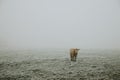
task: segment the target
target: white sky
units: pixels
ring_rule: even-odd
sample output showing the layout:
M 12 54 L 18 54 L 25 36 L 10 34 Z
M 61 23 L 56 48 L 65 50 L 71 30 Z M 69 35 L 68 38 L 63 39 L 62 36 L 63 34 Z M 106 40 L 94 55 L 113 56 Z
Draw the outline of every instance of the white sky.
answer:
M 72 47 L 85 48 L 87 49 L 90 48 L 97 49 L 95 48 L 102 49 L 120 49 L 120 1 L 118 0 L 0 0 L 0 47 L 1 49 L 8 48 L 38 48 L 68 48 Z

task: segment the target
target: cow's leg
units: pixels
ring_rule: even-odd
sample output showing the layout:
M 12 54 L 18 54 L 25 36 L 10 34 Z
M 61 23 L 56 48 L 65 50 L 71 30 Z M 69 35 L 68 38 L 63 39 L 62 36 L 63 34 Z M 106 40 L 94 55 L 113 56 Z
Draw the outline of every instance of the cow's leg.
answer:
M 70 53 L 70 57 L 71 61 L 73 61 L 73 57 L 72 53 Z
M 77 57 L 77 53 L 76 52 L 74 61 L 76 61 Z
M 74 55 L 73 60 L 74 61 L 76 61 L 76 57 Z
M 76 55 L 74 60 L 75 62 L 76 60 Z
M 75 58 L 73 52 L 71 55 L 71 61 L 74 61 Z
M 75 61 L 75 55 L 73 58 L 73 61 Z
M 75 61 L 75 52 L 73 55 L 73 61 Z

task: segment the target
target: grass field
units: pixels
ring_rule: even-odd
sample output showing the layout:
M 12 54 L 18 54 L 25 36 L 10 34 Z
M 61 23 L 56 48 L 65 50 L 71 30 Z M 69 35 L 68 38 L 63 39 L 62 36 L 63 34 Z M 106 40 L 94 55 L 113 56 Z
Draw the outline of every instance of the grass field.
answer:
M 77 61 L 75 62 L 71 62 L 69 58 L 69 52 L 66 50 L 51 50 L 47 51 L 43 50 L 23 50 L 17 51 L 17 50 L 15 51 L 0 51 L 0 80 L 120 80 L 120 51 L 110 50 L 112 51 L 105 51 L 85 50 L 81 50 L 79 54 L 78 53 Z

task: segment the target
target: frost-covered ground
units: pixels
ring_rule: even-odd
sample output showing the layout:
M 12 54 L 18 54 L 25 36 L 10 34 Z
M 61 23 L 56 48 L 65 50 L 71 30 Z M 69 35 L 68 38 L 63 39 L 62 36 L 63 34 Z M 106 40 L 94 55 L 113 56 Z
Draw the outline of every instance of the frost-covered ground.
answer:
M 110 50 L 112 51 L 107 51 L 87 50 L 80 50 L 80 52 L 78 55 L 77 62 L 71 62 L 69 59 L 69 51 L 67 50 L 27 50 L 18 50 L 14 51 L 0 51 L 0 80 L 120 80 L 120 51 Z

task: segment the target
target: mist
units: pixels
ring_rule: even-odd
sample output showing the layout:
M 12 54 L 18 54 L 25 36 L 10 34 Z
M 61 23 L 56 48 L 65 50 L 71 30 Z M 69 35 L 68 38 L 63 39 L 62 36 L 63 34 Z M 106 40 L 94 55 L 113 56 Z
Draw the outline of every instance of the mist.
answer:
M 69 48 L 74 47 L 86 49 L 120 49 L 120 19 L 120 4 L 119 0 L 0 0 L 0 49 L 30 49 L 51 48 Z

